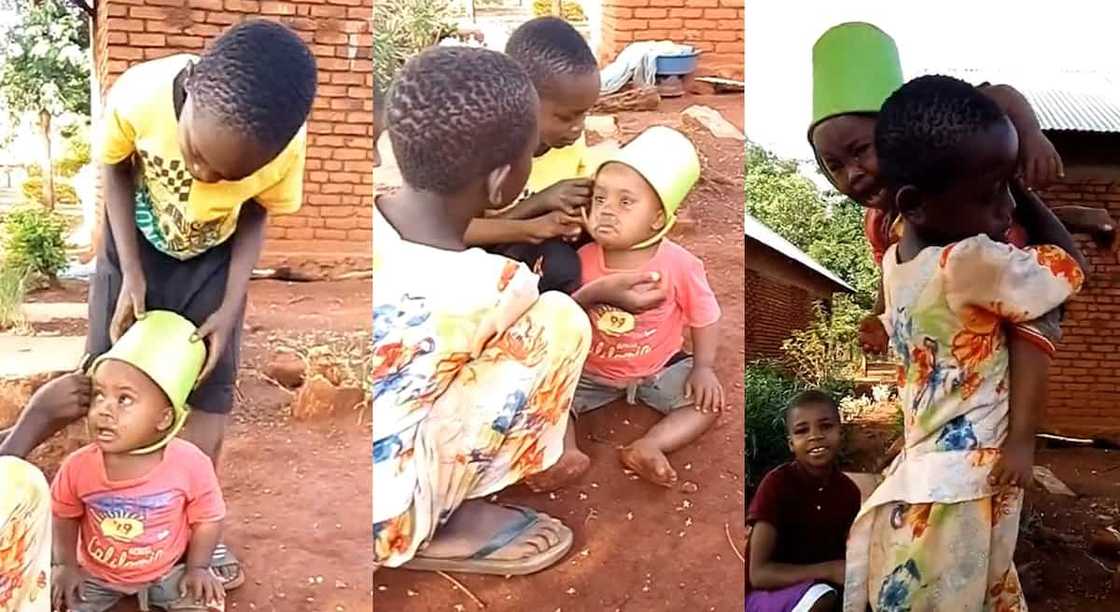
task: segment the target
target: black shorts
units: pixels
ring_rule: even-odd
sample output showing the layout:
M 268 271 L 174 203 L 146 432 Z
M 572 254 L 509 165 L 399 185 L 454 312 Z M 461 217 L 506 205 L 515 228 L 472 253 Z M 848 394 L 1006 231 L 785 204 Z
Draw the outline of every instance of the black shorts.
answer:
M 231 258 L 230 240 L 188 260 L 178 260 L 159 251 L 136 229 L 138 248 L 147 286 L 145 310 L 171 310 L 200 325 L 220 307 L 224 296 Z M 96 270 L 89 290 L 89 327 L 86 349 L 93 358 L 101 355 L 111 347 L 109 328 L 123 280 L 122 272 L 114 239 L 107 218 L 103 218 L 104 235 L 97 256 Z M 212 373 L 189 395 L 188 402 L 192 409 L 214 414 L 227 414 L 232 410 L 239 362 L 241 335 L 245 310 L 245 299 L 243 295 L 231 336 Z

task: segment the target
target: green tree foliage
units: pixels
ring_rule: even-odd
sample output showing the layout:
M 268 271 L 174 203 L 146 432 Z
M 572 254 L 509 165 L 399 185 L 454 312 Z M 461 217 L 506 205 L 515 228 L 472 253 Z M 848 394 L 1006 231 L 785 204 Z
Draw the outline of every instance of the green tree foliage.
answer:
M 874 302 L 878 284 L 878 272 L 863 234 L 863 208 L 853 201 L 834 194 L 822 194 L 813 182 L 799 173 L 795 162 L 778 158 L 757 145 L 748 142 L 746 177 L 746 211 L 842 278 L 856 289 L 855 303 L 868 309 Z
M 4 265 L 41 274 L 53 280 L 66 266 L 66 253 L 65 234 L 67 230 L 65 222 L 53 212 L 37 206 L 16 209 L 6 215 L 0 228 L 3 239 Z
M 376 87 L 383 91 L 387 89 L 396 73 L 409 58 L 456 31 L 456 7 L 448 0 L 379 0 L 374 4 L 373 23 L 374 78 Z

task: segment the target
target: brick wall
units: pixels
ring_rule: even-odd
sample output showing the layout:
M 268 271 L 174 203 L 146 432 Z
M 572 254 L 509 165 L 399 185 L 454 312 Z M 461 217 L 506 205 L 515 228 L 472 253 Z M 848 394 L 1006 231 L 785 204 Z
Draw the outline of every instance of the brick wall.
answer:
M 1081 243 L 1082 251 L 1090 261 L 1092 272 L 1091 285 L 1068 305 L 1061 343 L 1051 369 L 1050 397 L 1046 419 L 1046 430 L 1078 436 L 1120 435 L 1120 264 L 1114 256 L 1103 253 L 1089 241 Z M 1114 219 L 1120 218 L 1120 177 L 1114 169 L 1112 178 L 1070 178 L 1041 194 L 1050 206 L 1072 205 L 1107 207 Z M 1067 176 L 1076 173 L 1067 164 Z
M 249 0 L 104 0 L 98 4 L 94 45 L 96 70 L 104 94 L 115 78 L 134 63 L 182 52 L 199 53 L 207 43 L 231 25 L 250 17 L 272 18 L 291 26 L 311 47 L 317 59 L 319 74 L 318 93 L 308 127 L 308 146 L 303 209 L 296 215 L 270 219 L 265 257 L 298 265 L 307 261 L 355 267 L 369 258 L 371 233 L 373 149 L 372 142 L 372 57 L 370 25 L 373 0 L 299 0 L 286 2 Z
M 798 263 L 751 239 L 747 239 L 745 248 L 746 276 L 745 290 L 748 315 L 745 319 L 746 362 L 761 359 L 782 359 L 781 345 L 794 331 L 806 328 L 812 320 L 814 302 L 831 299 L 836 286 L 815 272 Z
M 744 0 L 603 0 L 602 38 L 600 52 L 603 60 L 609 61 L 632 41 L 667 40 L 692 45 L 703 51 L 700 64 L 700 73 L 742 80 L 744 72 Z
M 746 319 L 746 362 L 762 359 L 782 359 L 784 355 L 781 349 L 782 343 L 796 330 L 803 329 L 810 324 L 812 300 L 805 289 L 785 284 L 774 278 L 765 276 L 754 270 L 746 270 L 746 302 L 749 313 Z

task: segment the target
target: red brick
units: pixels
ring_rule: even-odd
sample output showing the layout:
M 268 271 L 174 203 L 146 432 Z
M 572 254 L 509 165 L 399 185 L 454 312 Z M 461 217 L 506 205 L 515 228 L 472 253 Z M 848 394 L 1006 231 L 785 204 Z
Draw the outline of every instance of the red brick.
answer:
M 338 169 L 343 169 L 347 172 L 369 173 L 372 169 L 371 161 L 366 161 L 348 161 Z
M 345 240 L 347 237 L 347 232 L 343 230 L 323 229 L 315 229 L 315 238 L 331 240 Z
M 114 45 L 119 44 L 127 44 L 127 34 L 123 32 L 115 31 L 108 33 L 107 38 L 107 42 Z
M 349 87 L 347 90 L 347 95 L 357 98 L 364 99 L 368 98 L 372 100 L 372 89 L 367 87 Z
M 222 0 L 187 0 L 186 4 L 189 8 L 209 10 L 212 11 L 220 11 L 224 9 Z M 183 4 L 181 0 L 175 4 L 180 6 Z
M 719 5 L 725 7 L 732 7 L 741 9 L 744 8 L 744 0 L 720 0 Z
M 742 54 L 744 51 L 744 43 L 740 41 L 738 42 L 724 42 L 716 43 L 715 46 L 714 51 L 718 53 L 731 53 Z
M 202 37 L 192 36 L 181 36 L 169 35 L 167 38 L 167 45 L 177 47 L 188 49 L 201 49 L 204 44 L 204 40 Z
M 150 47 L 144 49 L 144 59 L 147 60 L 159 59 L 165 57 L 178 53 L 178 50 L 162 46 L 160 47 Z
M 704 16 L 709 19 L 734 19 L 738 17 L 738 13 L 736 9 L 716 8 L 709 8 L 704 11 Z
M 268 1 L 261 2 L 260 12 L 267 15 L 295 15 L 296 13 L 295 7 L 291 2 Z
M 108 8 L 107 13 L 109 17 L 127 17 L 128 13 L 128 7 L 123 5 L 110 5 Z
M 110 31 L 137 32 L 137 33 L 144 32 L 145 26 L 143 20 L 110 18 L 109 17 L 107 26 Z
M 129 45 L 139 47 L 165 47 L 167 44 L 166 36 L 162 34 L 140 33 L 131 33 L 129 36 Z
M 337 171 L 343 169 L 343 163 L 340 161 L 327 159 L 322 162 L 322 168 L 329 171 Z
M 686 0 L 650 0 L 650 6 L 657 7 L 683 7 L 687 5 L 696 4 L 690 0 L 686 2 Z
M 672 18 L 668 19 L 650 20 L 648 26 L 652 29 L 677 29 L 683 27 L 683 20 L 678 18 Z
M 317 88 L 317 95 L 327 97 L 342 97 L 347 95 L 347 87 L 338 85 L 319 85 Z
M 134 6 L 129 9 L 129 16 L 133 18 L 144 19 L 151 19 L 162 20 L 167 18 L 168 14 L 168 9 L 162 7 L 146 6 Z
M 669 16 L 681 18 L 699 18 L 703 16 L 704 10 L 697 8 L 674 8 L 669 10 Z
M 124 46 L 118 49 L 115 49 L 113 54 L 116 58 L 128 60 L 142 60 L 144 57 L 143 49 L 134 47 Z
M 740 19 L 723 19 L 718 21 L 718 26 L 721 30 L 730 31 L 737 31 L 741 32 L 743 28 L 743 21 Z
M 365 83 L 367 75 L 355 72 L 336 72 L 330 74 L 330 82 L 335 84 L 358 85 Z
M 231 25 L 239 22 L 243 17 L 233 13 L 223 12 L 211 12 L 207 14 L 206 21 L 208 23 L 223 25 Z
M 338 160 L 354 160 L 365 159 L 369 156 L 367 151 L 357 150 L 346 148 L 340 148 L 334 150 L 332 158 Z
M 334 133 L 348 135 L 362 135 L 367 133 L 367 127 L 360 125 L 353 125 L 343 123 L 345 124 L 338 124 L 331 126 Z
M 344 218 L 348 219 L 356 214 L 356 208 L 352 206 L 329 206 L 331 207 L 326 207 L 319 211 L 320 216 L 326 218 Z
M 369 243 L 371 239 L 371 232 L 367 229 L 365 230 L 351 230 L 347 232 L 347 240 L 363 243 Z
M 612 3 L 614 7 L 641 7 L 650 6 L 649 0 L 613 0 Z M 604 6 L 604 14 L 608 13 L 610 7 Z
M 293 228 L 285 230 L 285 235 L 284 237 L 290 240 L 310 240 L 314 239 L 316 230 L 308 229 Z
M 256 14 L 260 12 L 260 2 L 256 0 L 225 0 L 224 7 L 227 11 L 250 13 Z
M 332 6 L 317 4 L 312 6 L 310 14 L 314 17 L 321 18 L 328 18 L 345 19 L 347 16 L 347 8 L 342 6 Z M 372 19 L 372 10 L 370 13 Z
M 644 19 L 659 19 L 668 17 L 669 13 L 669 9 L 665 8 L 642 8 L 633 10 L 633 17 Z M 626 17 L 621 15 L 620 14 L 619 18 Z
M 739 33 L 735 32 L 721 31 L 715 30 L 711 30 L 704 33 L 704 39 L 718 42 L 721 41 L 728 42 L 737 40 L 739 37 Z
M 340 110 L 344 111 L 351 110 L 359 110 L 363 108 L 362 100 L 357 100 L 346 98 L 335 98 L 330 101 L 330 108 L 333 110 Z
M 200 36 L 205 39 L 209 39 L 218 36 L 222 32 L 222 28 L 215 25 L 204 23 L 200 23 L 196 22 L 187 29 L 187 33 Z
M 316 43 L 331 45 L 347 44 L 349 41 L 348 35 L 341 32 L 333 32 L 320 30 L 315 33 L 314 38 Z

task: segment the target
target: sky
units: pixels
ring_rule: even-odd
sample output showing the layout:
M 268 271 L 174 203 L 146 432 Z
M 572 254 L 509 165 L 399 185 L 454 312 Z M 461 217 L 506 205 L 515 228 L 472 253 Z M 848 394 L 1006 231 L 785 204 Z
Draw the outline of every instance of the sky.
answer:
M 1120 38 L 1115 29 L 1120 20 L 1120 3 L 1089 0 L 1038 1 L 982 0 L 903 1 L 897 0 L 751 0 L 746 3 L 746 133 L 750 139 L 782 157 L 809 161 L 813 157 L 805 135 L 811 118 L 811 45 L 830 26 L 849 21 L 870 21 L 891 35 L 899 47 L 904 75 L 908 78 L 927 72 L 973 69 L 1004 75 L 1014 74 L 1037 81 L 1055 73 L 1074 71 L 1111 75 L 1113 84 L 1120 87 Z M 1015 86 L 1015 78 L 997 81 Z

